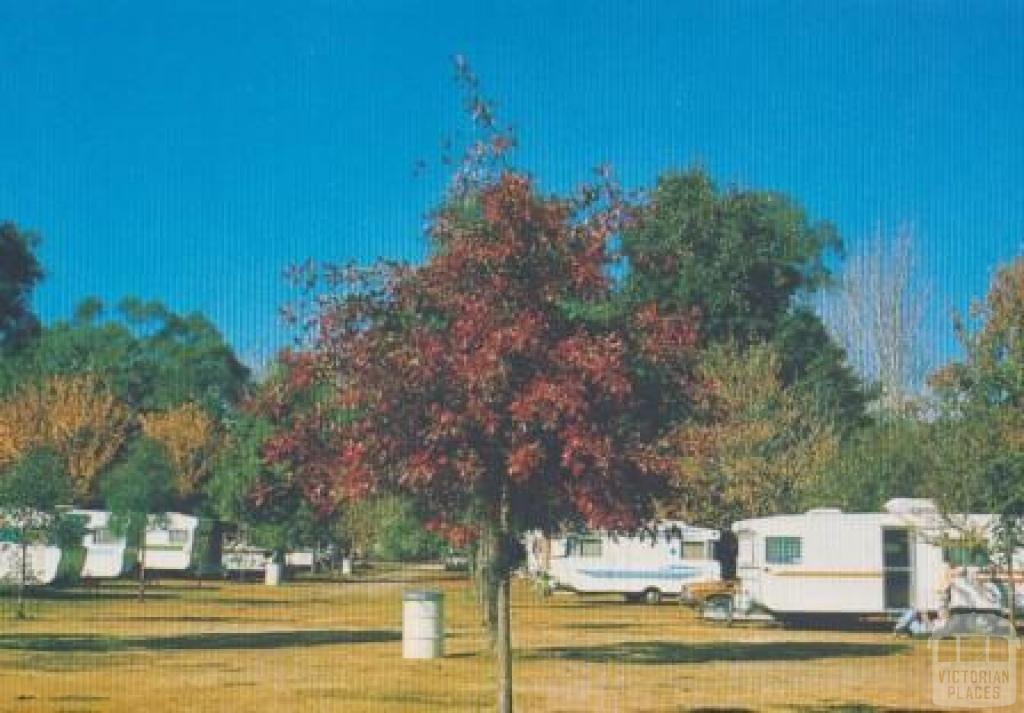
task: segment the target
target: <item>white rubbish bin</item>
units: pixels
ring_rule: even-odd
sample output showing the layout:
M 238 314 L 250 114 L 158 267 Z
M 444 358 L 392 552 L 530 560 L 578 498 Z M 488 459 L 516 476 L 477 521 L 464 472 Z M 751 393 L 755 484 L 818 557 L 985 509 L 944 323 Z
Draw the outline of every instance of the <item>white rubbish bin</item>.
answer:
M 405 592 L 403 599 L 403 659 L 428 659 L 444 657 L 444 620 L 443 593 L 438 591 L 418 590 Z
M 276 586 L 280 584 L 282 575 L 283 565 L 275 562 L 268 562 L 265 566 L 265 584 L 269 586 Z
M 342 575 L 348 576 L 352 574 L 352 560 L 349 556 L 342 559 Z

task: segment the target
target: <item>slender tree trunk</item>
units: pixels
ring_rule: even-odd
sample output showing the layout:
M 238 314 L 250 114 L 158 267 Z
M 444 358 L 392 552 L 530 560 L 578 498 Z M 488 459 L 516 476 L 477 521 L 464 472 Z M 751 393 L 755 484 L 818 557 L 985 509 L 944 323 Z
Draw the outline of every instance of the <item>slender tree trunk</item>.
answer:
M 511 590 L 509 560 L 510 514 L 510 506 L 507 488 L 503 488 L 500 509 L 500 525 L 495 550 L 492 556 L 491 580 L 496 582 L 497 595 L 496 599 L 497 611 L 496 661 L 497 665 L 498 687 L 497 713 L 512 713 L 513 709 L 511 626 Z
M 144 602 L 145 592 L 146 560 L 146 548 L 145 543 L 146 531 L 143 527 L 139 542 L 139 564 L 138 587 L 138 600 L 140 603 Z
M 25 586 L 27 574 L 28 548 L 24 533 L 21 539 L 21 574 L 18 589 L 17 614 L 18 618 L 25 618 Z
M 477 601 L 480 617 L 481 625 L 487 626 L 486 582 L 486 570 L 489 565 L 489 560 L 486 550 L 485 537 L 482 536 L 477 542 L 473 565 L 473 574 L 476 592 Z
M 1010 530 L 1007 534 L 1007 568 L 1008 590 L 1009 604 L 1008 602 L 1009 619 L 1012 631 L 1016 633 L 1016 591 L 1013 559 L 1016 547 L 1016 531 Z
M 512 713 L 513 707 L 512 672 L 510 597 L 510 576 L 507 570 L 502 573 L 498 589 L 497 654 L 498 682 L 498 713 Z

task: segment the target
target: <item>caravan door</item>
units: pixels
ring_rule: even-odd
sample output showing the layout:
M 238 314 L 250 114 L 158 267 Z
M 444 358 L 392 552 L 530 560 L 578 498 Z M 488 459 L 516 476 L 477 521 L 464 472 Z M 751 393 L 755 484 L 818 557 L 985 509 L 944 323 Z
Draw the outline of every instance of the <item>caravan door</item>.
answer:
M 882 528 L 884 595 L 884 609 L 889 610 L 904 610 L 911 607 L 913 586 L 912 577 L 912 556 L 911 533 L 907 528 Z
M 738 548 L 737 553 L 737 568 L 736 575 L 741 584 L 740 591 L 740 598 L 737 604 L 743 609 L 747 609 L 752 603 L 761 601 L 761 586 L 762 566 L 756 533 L 749 530 L 744 530 L 737 533 Z

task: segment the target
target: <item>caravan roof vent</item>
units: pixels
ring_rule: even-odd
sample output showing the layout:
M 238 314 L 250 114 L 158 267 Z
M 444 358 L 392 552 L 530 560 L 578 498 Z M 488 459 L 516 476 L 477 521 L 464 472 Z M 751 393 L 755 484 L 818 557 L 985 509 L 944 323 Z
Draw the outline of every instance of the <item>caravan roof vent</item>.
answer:
M 842 514 L 843 511 L 839 508 L 831 507 L 822 507 L 808 510 L 806 514 L 812 514 L 816 515 L 821 514 Z
M 938 511 L 933 500 L 922 498 L 895 498 L 885 502 L 885 511 L 892 514 L 911 515 L 935 515 Z

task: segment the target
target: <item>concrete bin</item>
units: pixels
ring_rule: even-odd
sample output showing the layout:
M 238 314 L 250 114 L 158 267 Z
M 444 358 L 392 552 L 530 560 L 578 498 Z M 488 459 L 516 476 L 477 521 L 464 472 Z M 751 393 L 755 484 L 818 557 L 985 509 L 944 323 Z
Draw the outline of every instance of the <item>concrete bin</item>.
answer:
M 403 659 L 428 659 L 444 657 L 444 620 L 443 593 L 438 591 L 424 590 L 406 591 L 403 597 Z

